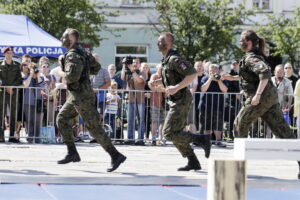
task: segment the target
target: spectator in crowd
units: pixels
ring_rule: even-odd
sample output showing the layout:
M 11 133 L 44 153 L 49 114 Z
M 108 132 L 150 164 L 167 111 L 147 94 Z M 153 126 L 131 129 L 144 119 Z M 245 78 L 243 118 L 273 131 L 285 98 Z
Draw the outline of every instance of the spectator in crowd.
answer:
M 26 126 L 25 123 L 26 123 L 24 111 L 23 106 L 23 93 L 24 93 L 23 89 L 19 89 L 19 92 L 18 97 L 19 95 L 18 101 L 18 105 L 17 122 L 16 135 L 19 139 L 20 135 L 20 133 L 22 125 L 22 123 L 24 127 Z M 29 67 L 32 63 L 32 59 L 30 55 L 28 54 L 24 54 L 21 59 L 21 66 L 20 66 L 22 77 L 25 72 L 27 75 L 27 71 L 29 70 Z M 27 132 L 26 128 L 25 131 Z M 23 71 L 24 69 L 24 73 Z
M 165 116 L 164 105 L 164 87 L 161 85 L 155 87 L 148 84 L 150 89 L 153 91 L 150 94 L 151 115 L 151 127 L 152 141 L 152 145 L 156 146 L 158 137 L 160 134 L 161 140 L 163 140 L 162 131 Z M 153 81 L 158 80 L 162 78 L 161 73 L 161 63 L 156 66 L 157 71 L 155 74 L 151 75 L 150 81 Z
M 230 133 L 226 136 L 230 139 L 233 140 L 234 138 L 233 128 L 234 120 L 239 111 L 241 106 L 240 99 L 241 98 L 240 94 L 231 94 L 234 93 L 240 93 L 240 90 L 239 81 L 227 81 L 228 86 L 228 90 L 227 91 L 229 94 L 226 100 L 225 115 L 225 119 L 228 123 L 228 125 L 227 129 L 229 132 Z M 239 63 L 237 60 L 233 60 L 231 63 L 230 70 L 229 74 L 233 76 L 239 75 L 238 74 L 239 67 Z
M 106 94 L 106 105 L 107 103 L 105 110 L 105 124 L 109 124 L 112 129 L 112 133 L 111 138 L 117 139 L 116 138 L 116 120 L 118 109 L 118 103 L 120 99 L 120 97 L 117 92 L 118 86 L 116 82 L 112 81 L 111 84 L 110 88 L 109 86 L 110 91 Z
M 293 99 L 293 90 L 291 81 L 285 77 L 284 76 L 284 69 L 283 65 L 278 65 L 275 67 L 274 74 L 275 74 L 271 79 L 272 82 L 277 89 L 278 94 L 278 98 L 280 106 L 280 107 L 285 115 L 286 114 L 287 119 L 286 120 L 289 125 L 290 123 L 290 121 L 288 113 L 291 108 L 291 104 Z M 271 130 L 267 125 L 266 132 L 266 136 L 267 138 L 271 138 Z
M 98 73 L 98 74 L 93 77 L 92 80 L 92 86 L 97 96 L 97 108 L 100 114 L 100 118 L 102 124 L 103 123 L 103 119 L 105 107 L 105 95 L 106 91 L 111 84 L 111 78 L 110 78 L 108 70 L 104 68 L 101 68 Z M 96 60 L 99 64 L 100 62 L 100 58 L 98 54 L 94 53 L 93 56 Z M 96 143 L 96 140 L 92 138 L 91 143 Z M 81 120 L 81 123 L 83 123 L 83 120 L 79 119 Z
M 194 65 L 195 70 L 196 68 L 197 74 L 197 88 L 195 94 L 194 93 L 195 99 L 194 105 L 195 119 L 196 130 L 199 130 L 200 126 L 200 109 L 198 109 L 198 105 L 199 105 L 201 100 L 203 96 L 203 93 L 201 93 L 201 81 L 204 76 L 205 78 L 203 63 L 202 61 L 196 61 Z
M 210 61 L 203 61 L 204 73 L 205 75 L 209 75 L 209 66 L 213 63 Z
M 50 72 L 51 75 L 54 75 L 57 83 L 61 83 L 60 82 L 61 77 L 59 76 L 58 76 L 57 72 L 60 70 L 61 66 L 61 62 L 64 56 L 65 55 L 60 55 L 58 58 L 58 66 L 52 69 Z
M 39 62 L 43 64 L 40 67 L 42 74 L 44 77 L 45 85 L 45 89 L 46 90 L 42 91 L 43 101 L 45 108 L 42 122 L 47 126 L 50 125 L 50 126 L 54 126 L 54 116 L 55 108 L 53 102 L 52 90 L 54 90 L 56 82 L 56 77 L 52 74 L 49 73 L 50 63 L 48 62 Z
M 191 93 L 193 98 L 192 103 L 192 104 L 189 111 L 187 121 L 187 131 L 188 131 L 195 134 L 197 132 L 195 124 L 196 123 L 195 118 L 195 107 L 198 107 L 196 106 L 195 105 L 195 93 L 197 89 L 198 83 L 198 74 L 199 74 L 197 70 L 194 65 L 194 67 L 197 71 L 197 75 L 194 80 L 189 86 L 188 84 L 188 89 L 189 89 Z
M 28 137 L 27 139 L 28 143 L 40 143 L 40 139 L 41 117 L 43 110 L 43 102 L 41 92 L 41 87 L 44 87 L 45 83 L 44 76 L 42 76 L 41 71 L 37 70 L 37 66 L 34 64 L 35 65 L 31 65 L 30 71 L 26 74 L 24 74 L 23 81 L 24 86 L 27 87 L 31 87 L 27 89 L 24 89 L 24 110 L 27 121 L 27 129 L 29 133 Z
M 277 65 L 274 72 L 275 76 L 274 75 L 271 79 L 278 92 L 278 96 L 279 102 L 281 109 L 286 109 L 290 110 L 293 97 L 292 98 L 293 92 L 292 82 L 288 79 L 289 78 L 284 77 L 284 69 L 283 65 Z
M 299 106 L 300 98 L 300 79 L 299 79 L 296 84 L 294 92 L 295 99 L 294 106 L 294 113 L 293 117 L 297 118 L 296 119 L 296 123 L 297 122 L 296 124 L 298 128 L 300 125 L 300 119 L 299 115 L 300 111 L 299 108 L 300 110 Z M 297 138 L 300 139 L 300 136 L 298 131 L 297 136 Z
M 53 99 L 53 103 L 55 106 L 55 114 L 54 116 L 55 120 L 53 121 L 56 121 L 57 116 L 61 107 L 63 106 L 67 99 L 67 84 L 65 78 L 60 78 L 60 82 L 59 82 L 55 84 L 55 88 L 52 92 Z M 61 141 L 61 136 L 59 132 L 58 131 L 57 125 L 55 122 L 55 134 L 58 139 L 59 144 Z
M 295 87 L 296 83 L 299 78 L 297 74 L 295 74 L 293 70 L 293 66 L 289 63 L 286 63 L 284 66 L 284 71 L 285 77 L 289 79 L 292 83 L 293 90 Z
M 121 79 L 127 82 L 126 89 L 129 90 L 140 90 L 143 92 L 133 91 L 129 91 L 129 100 L 127 113 L 128 115 L 127 119 L 128 125 L 127 131 L 128 133 L 128 140 L 125 144 L 134 144 L 135 126 L 135 119 L 138 113 L 140 123 L 138 126 L 138 137 L 139 141 L 136 142 L 136 145 L 144 145 L 144 141 L 145 121 L 144 122 L 145 98 L 143 90 L 145 86 L 146 78 L 145 74 L 139 70 L 140 64 L 140 59 L 133 59 L 133 65 L 126 65 L 124 62 L 121 73 Z
M 109 77 L 110 75 L 111 81 L 112 81 L 116 82 L 118 86 L 118 89 L 123 89 L 124 85 L 124 81 L 120 78 L 122 77 L 116 75 L 116 66 L 114 64 L 110 64 L 108 67 Z
M 298 75 L 294 73 L 293 68 L 293 67 L 290 63 L 286 63 L 284 66 L 284 69 L 285 77 L 289 79 L 292 83 L 293 91 L 295 88 L 296 83 L 299 78 Z M 293 116 L 294 114 L 294 109 L 291 109 L 289 113 L 289 114 L 291 121 L 291 125 L 294 126 L 295 126 L 295 121 Z M 293 104 L 293 99 L 292 101 L 292 106 Z
M 226 93 L 228 89 L 226 81 L 221 81 L 219 73 L 219 66 L 215 64 L 211 64 L 209 67 L 209 75 L 203 78 L 201 84 L 201 91 L 206 93 L 204 95 L 200 106 L 201 110 L 201 123 L 204 130 L 204 134 L 211 134 L 214 132 L 216 140 L 216 145 L 220 147 L 226 147 L 226 145 L 221 142 L 222 138 L 223 122 L 224 98 L 224 93 Z
M 4 133 L 5 124 L 4 121 L 6 115 L 7 108 L 9 108 L 10 113 L 9 114 L 9 128 L 10 126 L 9 142 L 19 143 L 19 140 L 13 135 L 15 134 L 16 116 L 18 102 L 19 96 L 18 98 L 19 90 L 11 87 L 5 88 L 0 88 L 0 142 L 5 142 Z M 4 60 L 0 64 L 0 86 L 22 86 L 22 79 L 21 72 L 19 64 L 12 60 L 14 55 L 13 51 L 13 47 L 10 46 L 3 49 Z
M 149 79 L 150 81 L 151 74 L 150 69 L 147 63 L 143 62 L 142 64 L 141 62 L 141 72 L 143 72 L 144 73 L 146 78 L 144 90 L 145 92 L 145 112 L 145 128 L 146 138 L 148 139 L 150 135 L 151 123 L 150 106 L 150 93 L 146 91 L 150 91 L 151 90 L 148 85 Z
M 100 113 L 100 117 L 102 121 L 105 107 L 105 91 L 111 84 L 111 78 L 110 78 L 108 70 L 104 68 L 101 68 L 96 76 L 93 77 L 92 82 L 92 86 L 94 90 L 94 91 L 97 95 L 98 106 L 97 106 Z M 99 64 L 100 58 L 98 54 L 97 54 L 93 54 L 94 57 Z

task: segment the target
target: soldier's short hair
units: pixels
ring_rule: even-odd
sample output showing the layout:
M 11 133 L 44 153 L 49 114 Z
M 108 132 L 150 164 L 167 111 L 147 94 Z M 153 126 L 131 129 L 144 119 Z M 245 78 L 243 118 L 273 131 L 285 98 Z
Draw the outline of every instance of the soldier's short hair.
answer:
M 175 41 L 175 38 L 173 34 L 169 32 L 164 32 L 159 35 L 167 38 L 168 38 L 169 42 L 170 41 L 173 45 Z
M 77 29 L 69 28 L 65 31 L 67 31 L 69 35 L 73 35 L 75 37 L 76 41 L 78 41 L 80 36 L 79 31 Z

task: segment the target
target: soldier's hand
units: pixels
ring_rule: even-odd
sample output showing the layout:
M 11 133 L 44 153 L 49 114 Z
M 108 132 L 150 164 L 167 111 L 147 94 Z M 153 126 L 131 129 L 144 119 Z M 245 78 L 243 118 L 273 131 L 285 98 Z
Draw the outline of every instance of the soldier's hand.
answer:
M 178 89 L 177 86 L 168 86 L 165 90 L 166 94 L 169 95 L 175 95 L 173 94 L 177 93 Z
M 251 102 L 252 103 L 250 104 L 255 106 L 259 104 L 260 100 L 260 95 L 257 95 L 257 94 L 252 98 Z
M 231 75 L 229 74 L 222 74 L 221 76 L 221 80 L 231 80 Z

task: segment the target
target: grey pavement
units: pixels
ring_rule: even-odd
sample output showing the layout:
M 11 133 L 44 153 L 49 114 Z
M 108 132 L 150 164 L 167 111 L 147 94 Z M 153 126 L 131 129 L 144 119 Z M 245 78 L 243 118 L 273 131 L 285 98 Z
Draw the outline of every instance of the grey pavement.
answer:
M 205 158 L 203 150 L 199 148 L 194 149 L 201 163 L 202 171 L 177 172 L 177 168 L 185 165 L 187 160 L 181 156 L 174 146 L 168 143 L 166 146 L 137 146 L 117 145 L 116 148 L 127 156 L 127 160 L 115 172 L 107 173 L 106 169 L 110 164 L 110 160 L 109 156 L 98 144 L 80 143 L 76 143 L 82 162 L 63 165 L 56 164 L 57 160 L 62 159 L 66 154 L 66 149 L 65 145 L 59 144 L 47 145 L 43 144 L 22 144 L 2 143 L 0 146 L 0 181 L 2 184 L 7 183 L 28 184 L 26 183 L 50 184 L 61 184 L 106 185 L 131 185 L 152 186 L 159 185 L 182 186 L 201 186 L 206 187 L 207 182 L 208 164 L 209 160 Z M 248 176 L 247 183 L 248 189 L 271 189 L 300 188 L 300 180 L 297 179 L 298 167 L 296 162 L 292 161 L 281 161 L 276 160 L 272 161 L 251 160 L 247 162 L 247 172 Z M 210 159 L 233 159 L 233 151 L 232 146 L 225 148 L 221 148 L 213 147 Z

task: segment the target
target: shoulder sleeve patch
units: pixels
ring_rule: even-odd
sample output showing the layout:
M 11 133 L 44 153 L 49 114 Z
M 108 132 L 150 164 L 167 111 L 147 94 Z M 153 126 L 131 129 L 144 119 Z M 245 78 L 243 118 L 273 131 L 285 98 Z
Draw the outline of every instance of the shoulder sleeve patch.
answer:
M 180 58 L 176 58 L 175 61 L 177 63 L 181 62 L 180 61 Z
M 183 70 L 186 70 L 187 68 L 186 64 L 183 62 L 180 64 L 180 68 Z
M 259 60 L 261 59 L 256 58 L 254 58 L 250 60 L 254 63 L 261 61 Z

